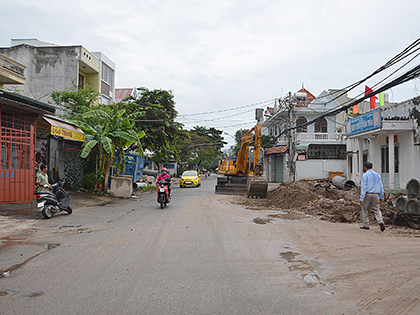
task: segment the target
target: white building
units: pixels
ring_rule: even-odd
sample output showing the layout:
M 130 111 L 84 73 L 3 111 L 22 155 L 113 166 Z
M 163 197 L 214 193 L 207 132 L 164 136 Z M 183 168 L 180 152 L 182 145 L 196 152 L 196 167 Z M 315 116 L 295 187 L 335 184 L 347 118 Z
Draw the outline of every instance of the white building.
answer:
M 347 170 L 350 179 L 354 180 L 356 183 L 360 183 L 363 172 L 363 165 L 365 161 L 369 161 L 373 163 L 373 169 L 377 172 L 381 174 L 384 186 L 390 190 L 404 188 L 409 180 L 413 178 L 420 179 L 420 131 L 419 127 L 420 117 L 420 96 L 397 104 L 387 104 L 360 116 L 354 118 L 346 122 L 347 140 Z
M 344 136 L 344 113 L 322 118 L 311 124 L 306 124 L 335 108 L 340 106 L 349 100 L 346 91 L 338 90 L 325 90 L 317 98 L 303 88 L 297 93 L 307 93 L 306 101 L 296 101 L 293 105 L 292 114 L 288 107 L 283 104 L 273 109 L 269 109 L 265 114 L 265 118 L 262 124 L 262 133 L 277 138 L 275 146 L 266 150 L 265 171 L 270 182 L 291 181 L 292 168 L 295 168 L 294 180 L 316 178 L 328 178 L 331 172 L 341 172 L 346 176 L 346 148 Z M 288 132 L 281 133 L 291 127 L 295 127 L 292 132 L 292 143 L 295 154 L 291 159 L 289 146 L 290 142 Z

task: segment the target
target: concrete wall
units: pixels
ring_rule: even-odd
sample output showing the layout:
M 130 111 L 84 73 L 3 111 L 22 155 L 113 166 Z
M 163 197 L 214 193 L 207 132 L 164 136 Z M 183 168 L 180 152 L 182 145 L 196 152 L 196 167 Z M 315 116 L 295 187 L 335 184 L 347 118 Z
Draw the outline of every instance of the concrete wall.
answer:
M 319 178 L 329 178 L 329 171 L 338 171 L 343 172 L 347 178 L 346 167 L 347 163 L 346 160 L 307 160 L 305 161 L 296 161 L 296 180 L 304 179 Z
M 81 46 L 55 47 L 35 47 L 24 44 L 7 48 L 0 48 L 1 53 L 23 64 L 27 67 L 25 73 L 26 81 L 24 86 L 18 85 L 14 86 L 5 84 L 5 88 L 13 88 L 17 90 L 23 90 L 26 96 L 48 103 L 49 101 L 52 102 L 50 95 L 54 90 L 63 91 L 75 88 L 73 82 L 77 85 L 78 71 L 78 60 L 80 57 L 80 52 Z

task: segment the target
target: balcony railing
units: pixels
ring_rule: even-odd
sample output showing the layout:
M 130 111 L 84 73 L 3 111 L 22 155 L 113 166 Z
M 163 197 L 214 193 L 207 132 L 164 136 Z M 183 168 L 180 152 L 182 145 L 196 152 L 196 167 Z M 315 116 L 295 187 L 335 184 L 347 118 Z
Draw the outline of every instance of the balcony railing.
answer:
M 24 77 L 25 66 L 19 63 L 8 57 L 1 54 L 0 55 L 0 67 L 8 70 L 23 77 Z
M 0 54 L 0 88 L 3 88 L 3 84 L 25 84 L 24 72 L 26 68 L 25 66 L 4 55 Z
M 342 138 L 341 134 L 337 133 L 310 133 L 298 132 L 300 133 L 296 133 L 296 140 L 299 141 L 309 141 L 307 142 L 314 141 L 340 141 Z M 286 134 L 283 134 L 282 136 L 278 138 L 278 141 L 288 141 L 288 138 Z

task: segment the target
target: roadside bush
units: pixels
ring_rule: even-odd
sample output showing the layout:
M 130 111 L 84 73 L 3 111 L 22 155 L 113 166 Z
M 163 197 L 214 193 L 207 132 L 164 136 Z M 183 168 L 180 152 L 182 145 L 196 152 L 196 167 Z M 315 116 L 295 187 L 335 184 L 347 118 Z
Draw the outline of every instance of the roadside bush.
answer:
M 78 191 L 81 188 L 82 184 L 82 180 L 83 170 L 82 163 L 79 158 L 67 158 L 64 164 L 65 166 L 64 170 L 65 178 L 65 184 L 64 186 L 66 190 Z
M 83 188 L 88 189 L 86 190 L 92 191 L 94 190 L 97 179 L 96 174 L 92 173 L 88 173 L 83 176 Z

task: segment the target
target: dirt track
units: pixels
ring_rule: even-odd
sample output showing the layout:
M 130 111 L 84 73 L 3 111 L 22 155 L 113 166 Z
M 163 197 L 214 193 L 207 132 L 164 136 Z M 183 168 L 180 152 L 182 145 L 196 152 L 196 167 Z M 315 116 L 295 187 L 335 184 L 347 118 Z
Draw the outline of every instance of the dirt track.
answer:
M 359 198 L 359 192 L 356 188 L 351 191 L 341 191 L 319 185 L 314 182 L 301 182 L 291 184 L 283 184 L 274 190 L 270 191 L 267 199 L 249 199 L 237 196 L 232 199 L 233 203 L 238 204 L 255 211 L 257 218 L 253 221 L 258 224 L 278 224 L 295 247 L 292 251 L 281 253 L 287 261 L 292 264 L 290 270 L 294 270 L 306 261 L 305 257 L 311 257 L 326 267 L 325 284 L 333 287 L 345 309 L 358 304 L 360 311 L 356 314 L 420 314 L 420 230 L 402 226 L 396 218 L 398 211 L 393 205 L 396 196 L 388 195 L 386 201 L 381 204 L 387 229 L 382 233 L 373 216 L 371 216 L 371 229 L 367 231 L 359 229 L 361 221 Z M 301 263 L 294 267 L 293 263 Z M 308 286 L 313 285 L 309 281 Z M 267 209 L 271 210 L 268 215 Z

